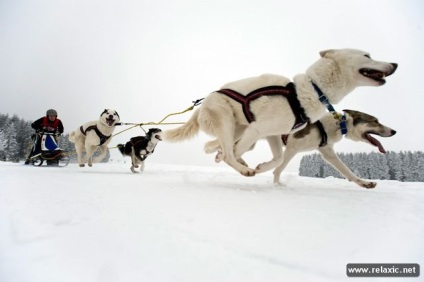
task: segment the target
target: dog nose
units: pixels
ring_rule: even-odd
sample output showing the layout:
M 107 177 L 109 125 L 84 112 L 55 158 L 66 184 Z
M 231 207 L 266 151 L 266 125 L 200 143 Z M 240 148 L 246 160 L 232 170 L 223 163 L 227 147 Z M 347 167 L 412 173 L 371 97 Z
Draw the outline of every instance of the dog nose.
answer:
M 392 72 L 393 74 L 395 72 L 398 66 L 398 64 L 396 63 L 391 63 L 391 64 L 393 67 L 394 68 Z
M 396 131 L 395 130 L 391 130 L 391 134 L 392 136 L 396 134 Z

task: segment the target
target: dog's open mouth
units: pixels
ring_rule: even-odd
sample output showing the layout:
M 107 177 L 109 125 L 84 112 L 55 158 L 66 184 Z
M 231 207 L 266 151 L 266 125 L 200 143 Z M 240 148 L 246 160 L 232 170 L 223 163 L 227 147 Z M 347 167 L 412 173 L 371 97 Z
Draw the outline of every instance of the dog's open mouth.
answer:
M 369 68 L 361 68 L 359 71 L 360 74 L 364 76 L 380 83 L 380 85 L 386 84 L 385 83 L 385 77 L 392 75 L 396 70 L 397 68 L 397 64 L 393 63 L 392 62 L 392 67 L 391 69 L 387 71 L 383 71 Z
M 386 81 L 385 82 L 385 77 L 390 75 L 390 73 L 386 73 L 378 70 L 366 68 L 363 68 L 359 70 L 360 74 L 364 76 L 374 80 L 380 83 L 380 84 L 384 84 Z
M 370 143 L 371 144 L 377 147 L 381 153 L 386 153 L 386 151 L 382 145 L 377 139 L 370 135 L 372 134 L 376 134 L 372 132 L 368 132 L 363 134 L 363 137 L 369 141 Z
M 115 119 L 111 116 L 106 118 L 106 122 L 108 126 L 113 126 L 113 125 L 115 121 Z

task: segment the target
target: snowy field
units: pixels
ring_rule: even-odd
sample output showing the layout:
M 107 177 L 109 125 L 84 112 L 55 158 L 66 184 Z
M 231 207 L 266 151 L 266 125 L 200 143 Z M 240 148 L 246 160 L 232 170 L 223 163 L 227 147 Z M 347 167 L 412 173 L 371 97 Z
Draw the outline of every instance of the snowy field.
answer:
M 192 282 L 255 281 L 262 282 L 285 281 L 423 281 L 423 275 L 418 278 L 347 278 L 346 263 L 418 263 L 424 267 L 424 183 L 403 183 L 395 181 L 379 181 L 376 190 L 364 190 L 344 180 L 304 178 L 291 174 L 282 174 L 287 187 L 273 187 L 271 173 L 248 178 L 241 176 L 226 166 L 209 167 L 177 166 L 147 163 L 144 174 L 132 174 L 127 163 L 96 164 L 91 168 L 79 168 L 75 163 L 63 168 L 36 167 L 0 162 L 0 282 L 85 282 L 188 281 Z

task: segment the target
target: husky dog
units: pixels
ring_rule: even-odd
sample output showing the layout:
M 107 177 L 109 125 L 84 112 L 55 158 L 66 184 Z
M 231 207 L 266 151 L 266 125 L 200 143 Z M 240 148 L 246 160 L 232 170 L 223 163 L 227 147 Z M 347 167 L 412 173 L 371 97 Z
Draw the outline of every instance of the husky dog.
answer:
M 78 161 L 80 167 L 83 167 L 86 159 L 88 166 L 92 166 L 93 162 L 100 162 L 106 156 L 107 150 L 107 145 L 110 143 L 113 131 L 120 121 L 120 117 L 116 111 L 111 109 L 105 109 L 101 114 L 98 120 L 85 123 L 76 130 L 70 133 L 69 140 L 75 144 Z M 97 147 L 100 147 L 101 153 L 100 155 L 93 159 L 92 157 Z M 84 148 L 86 153 L 85 161 L 83 158 L 83 154 Z
M 351 110 L 344 110 L 345 116 L 342 122 L 332 114 L 328 113 L 321 119 L 313 124 L 308 124 L 305 128 L 291 135 L 281 136 L 285 146 L 283 163 L 274 170 L 274 184 L 281 185 L 280 180 L 281 173 L 296 154 L 317 149 L 325 160 L 344 176 L 347 180 L 352 181 L 361 187 L 368 188 L 374 188 L 377 183 L 362 179 L 355 175 L 339 158 L 334 150 L 334 144 L 342 140 L 343 134 L 347 138 L 354 141 L 361 141 L 377 147 L 381 153 L 387 153 L 380 142 L 371 135 L 372 134 L 384 137 L 390 137 L 396 134 L 396 131 L 380 123 L 377 118 L 368 114 L 362 112 Z M 217 163 L 222 160 L 218 139 L 206 143 L 208 153 L 219 151 L 215 159 Z M 241 158 L 239 162 L 244 162 Z
M 282 76 L 269 74 L 245 79 L 226 84 L 221 89 L 210 94 L 205 98 L 200 108 L 196 110 L 187 123 L 180 127 L 164 132 L 164 140 L 172 142 L 182 141 L 192 137 L 200 130 L 218 138 L 222 150 L 223 160 L 237 171 L 246 176 L 252 176 L 258 173 L 270 170 L 282 164 L 283 159 L 281 135 L 293 133 L 306 127 L 308 122 L 314 123 L 325 115 L 326 108 L 341 101 L 348 94 L 358 86 L 380 86 L 386 83 L 385 77 L 394 73 L 398 64 L 372 60 L 368 52 L 352 49 L 333 49 L 320 52 L 321 58 L 306 70 L 305 74 L 296 75 L 291 83 L 288 78 Z M 244 164 L 237 161 L 255 142 L 262 138 L 266 138 L 274 155 L 272 160 L 258 165 L 255 169 L 249 168 Z
M 130 168 L 133 173 L 137 173 L 136 169 L 140 164 L 140 171 L 143 172 L 145 166 L 144 162 L 147 157 L 154 152 L 154 150 L 158 142 L 162 140 L 162 130 L 157 128 L 152 128 L 147 132 L 146 136 L 139 136 L 131 138 L 125 145 L 119 143 L 117 146 L 123 156 L 130 156 L 132 161 L 132 165 Z

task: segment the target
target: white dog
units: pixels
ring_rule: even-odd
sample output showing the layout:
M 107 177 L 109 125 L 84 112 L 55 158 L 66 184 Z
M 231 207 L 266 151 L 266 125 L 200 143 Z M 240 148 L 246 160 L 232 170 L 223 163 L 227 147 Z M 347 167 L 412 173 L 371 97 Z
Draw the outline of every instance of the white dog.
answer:
M 78 158 L 79 167 L 84 167 L 84 162 L 87 160 L 88 166 L 92 166 L 93 162 L 100 162 L 106 156 L 107 150 L 107 146 L 110 142 L 115 127 L 120 121 L 119 115 L 115 110 L 109 109 L 105 109 L 101 114 L 99 119 L 96 121 L 91 121 L 84 124 L 76 130 L 70 133 L 69 140 L 75 144 L 76 151 Z M 93 159 L 92 157 L 97 148 L 99 147 L 101 151 L 100 155 Z M 83 156 L 84 148 L 86 153 L 84 160 Z
M 292 133 L 305 127 L 307 122 L 314 123 L 326 113 L 326 108 L 339 102 L 348 94 L 358 86 L 380 86 L 386 83 L 384 78 L 394 73 L 398 64 L 372 60 L 367 52 L 351 49 L 340 50 L 328 50 L 320 52 L 321 58 L 307 69 L 306 73 L 295 76 L 293 84 L 288 78 L 282 76 L 269 74 L 245 79 L 229 83 L 206 97 L 203 102 L 186 124 L 178 128 L 164 132 L 164 141 L 181 141 L 192 137 L 201 129 L 206 133 L 217 137 L 222 149 L 223 159 L 226 163 L 245 176 L 252 176 L 279 166 L 283 160 L 281 135 Z M 256 169 L 252 169 L 237 161 L 257 140 L 266 137 L 273 154 L 273 160 L 258 165 Z
M 323 158 L 347 179 L 364 188 L 374 188 L 378 183 L 362 179 L 355 175 L 340 159 L 334 150 L 334 145 L 342 140 L 343 134 L 348 139 L 355 141 L 361 141 L 377 147 L 381 153 L 386 153 L 385 149 L 379 141 L 372 136 L 372 134 L 384 137 L 390 137 L 396 134 L 396 131 L 380 123 L 377 118 L 368 114 L 362 112 L 350 110 L 344 110 L 345 114 L 342 121 L 330 113 L 325 114 L 323 118 L 313 124 L 309 124 L 303 129 L 293 134 L 281 136 L 285 146 L 283 163 L 274 170 L 274 184 L 281 185 L 280 180 L 281 173 L 296 154 L 317 149 L 321 154 Z M 219 163 L 222 159 L 218 139 L 206 143 L 205 147 L 208 153 L 212 153 L 218 151 L 215 161 Z M 238 162 L 245 163 L 243 159 L 239 159 Z

